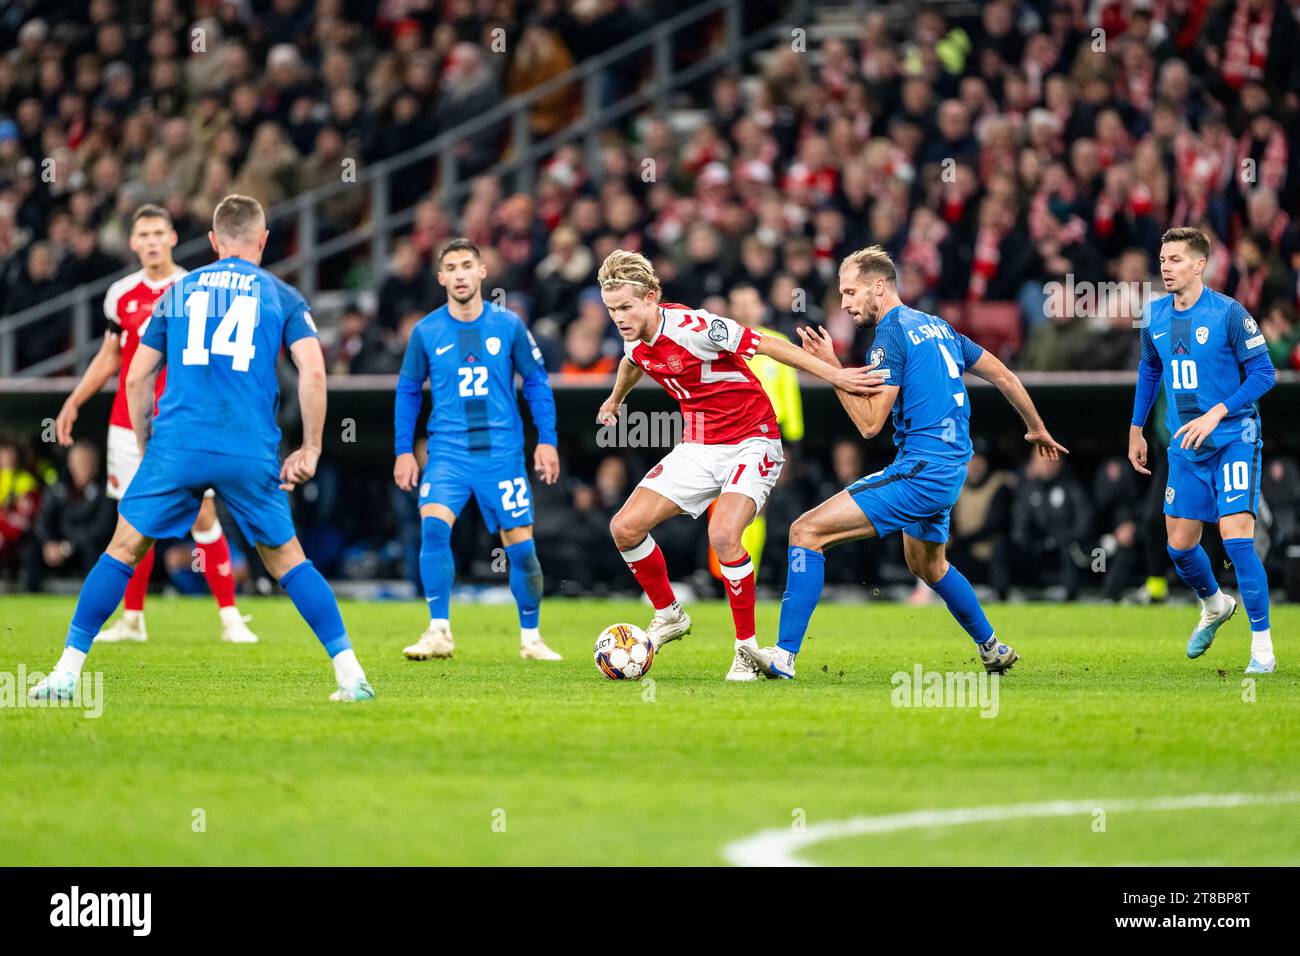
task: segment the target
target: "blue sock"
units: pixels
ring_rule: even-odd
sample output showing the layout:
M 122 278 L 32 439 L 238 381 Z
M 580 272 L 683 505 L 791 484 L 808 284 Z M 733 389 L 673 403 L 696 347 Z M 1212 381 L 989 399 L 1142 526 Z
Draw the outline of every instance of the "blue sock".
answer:
M 942 597 L 951 614 L 979 646 L 985 643 L 993 636 L 993 628 L 983 611 L 974 591 L 967 578 L 954 566 L 950 565 L 948 570 L 940 580 L 931 586 L 934 591 Z
M 793 653 L 799 653 L 811 616 L 819 600 L 824 582 L 825 558 L 824 553 L 790 545 L 788 549 L 788 568 L 786 588 L 782 599 L 778 630 L 778 647 Z
M 455 573 L 454 557 L 450 545 L 452 526 L 442 519 L 435 517 L 424 517 L 422 521 L 422 531 L 420 555 L 420 571 L 431 619 L 449 619 L 450 595 Z
M 294 567 L 281 578 L 280 583 L 293 602 L 296 608 L 320 641 L 331 658 L 351 647 L 336 599 L 329 585 L 310 560 L 305 560 Z
M 505 551 L 509 562 L 509 584 L 518 608 L 520 628 L 537 628 L 539 621 L 539 611 L 543 588 L 543 573 L 536 552 L 534 539 L 529 539 L 506 547 Z
M 93 641 L 105 622 L 121 602 L 133 571 L 132 567 L 104 552 L 85 578 L 66 637 L 65 645 L 85 653 L 89 652 Z
M 1223 539 L 1225 551 L 1233 564 L 1242 601 L 1250 620 L 1250 630 L 1255 631 L 1269 630 L 1269 595 L 1266 571 L 1255 549 L 1253 538 Z
M 1205 599 L 1219 590 L 1208 558 L 1203 548 L 1198 544 L 1187 550 L 1176 549 L 1171 545 L 1167 546 L 1167 550 L 1176 567 L 1179 576 L 1201 599 Z

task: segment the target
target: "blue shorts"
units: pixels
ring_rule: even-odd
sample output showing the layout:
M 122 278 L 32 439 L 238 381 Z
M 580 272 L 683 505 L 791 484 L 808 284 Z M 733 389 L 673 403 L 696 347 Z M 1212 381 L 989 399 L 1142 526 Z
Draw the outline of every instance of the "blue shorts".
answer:
M 206 490 L 212 487 L 231 512 L 247 541 L 278 548 L 295 536 L 287 495 L 279 486 L 279 466 L 272 460 L 158 447 L 150 443 L 119 507 L 119 512 L 136 530 L 153 539 L 182 537 L 187 534 L 196 519 Z
M 438 454 L 431 452 L 419 486 L 419 506 L 435 504 L 446 506 L 457 517 L 472 493 L 490 533 L 533 524 L 534 520 L 530 486 L 522 454 L 497 458 L 471 456 L 463 453 Z
M 1233 441 L 1203 460 L 1191 460 L 1170 449 L 1168 453 L 1168 472 L 1164 512 L 1169 516 L 1215 523 L 1224 516 L 1245 512 L 1258 515 L 1260 488 L 1262 442 Z
M 939 543 L 948 541 L 950 509 L 959 497 L 966 475 L 966 463 L 935 462 L 914 459 L 895 461 L 881 471 L 865 477 L 850 485 L 847 490 L 875 528 L 880 538 L 899 530 L 916 539 Z

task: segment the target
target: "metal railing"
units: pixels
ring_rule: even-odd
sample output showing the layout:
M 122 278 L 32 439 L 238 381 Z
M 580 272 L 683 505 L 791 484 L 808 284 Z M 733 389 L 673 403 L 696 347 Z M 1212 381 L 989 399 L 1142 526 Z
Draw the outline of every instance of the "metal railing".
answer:
M 310 299 L 317 291 L 320 266 L 323 260 L 365 245 L 378 275 L 386 266 L 392 234 L 414 221 L 416 204 L 397 211 L 390 208 L 393 177 L 436 156 L 438 186 L 436 198 L 446 208 L 468 195 L 473 183 L 458 176 L 456 148 L 472 136 L 496 127 L 509 128 L 510 142 L 507 156 L 477 175 L 513 176 L 516 191 L 532 191 L 537 160 L 561 146 L 581 139 L 588 173 L 599 182 L 601 132 L 631 113 L 652 104 L 661 115 L 667 113 L 673 92 L 718 71 L 735 70 L 744 56 L 798 25 L 807 24 L 808 0 L 795 0 L 785 18 L 742 38 L 742 0 L 707 0 L 531 89 L 505 100 L 493 109 L 400 154 L 359 169 L 355 180 L 324 184 L 268 209 L 268 225 L 294 221 L 296 244 L 294 253 L 266 266 L 280 276 L 294 275 L 298 288 Z M 0 321 L 0 378 L 42 376 L 69 369 L 82 370 L 98 344 L 92 340 L 92 306 L 125 271 L 77 288 Z M 70 312 L 72 319 L 72 348 L 20 370 L 16 368 L 17 336 L 21 330 L 46 318 Z M 531 110 L 544 98 L 575 85 L 582 86 L 583 115 L 562 130 L 535 143 L 530 125 Z M 347 232 L 318 243 L 317 234 L 322 204 L 346 190 L 369 188 L 369 219 Z M 674 38 L 722 12 L 722 46 L 681 70 L 675 69 Z M 642 59 L 649 50 L 651 70 L 639 90 L 609 105 L 602 102 L 602 84 L 607 70 L 630 59 Z M 174 254 L 178 262 L 201 254 L 208 248 L 206 236 L 179 245 Z

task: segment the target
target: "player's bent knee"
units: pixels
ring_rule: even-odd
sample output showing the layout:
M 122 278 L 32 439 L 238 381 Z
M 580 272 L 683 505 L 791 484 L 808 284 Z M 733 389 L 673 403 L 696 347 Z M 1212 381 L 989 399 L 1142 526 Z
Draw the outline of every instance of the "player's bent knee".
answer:
M 280 546 L 274 547 L 258 543 L 257 549 L 262 560 L 269 573 L 278 581 L 282 580 L 293 568 L 304 562 L 307 558 L 296 536 Z
M 617 547 L 621 550 L 627 550 L 639 544 L 649 532 L 639 522 L 625 515 L 620 510 L 611 521 L 609 527 L 611 535 Z
M 500 533 L 500 538 L 503 544 L 508 547 L 522 542 L 530 540 L 534 537 L 532 524 L 509 529 L 503 529 Z
M 789 531 L 789 546 L 796 547 L 809 548 L 820 551 L 822 537 L 815 529 L 815 522 L 811 520 L 809 514 L 804 514 L 793 522 Z
M 744 529 L 735 527 L 729 524 L 718 526 L 711 524 L 708 530 L 709 543 L 721 560 L 731 560 L 738 559 L 742 550 L 741 539 Z
M 419 514 L 422 519 L 432 517 L 438 518 L 446 523 L 450 526 L 454 524 L 456 517 L 449 508 L 444 505 L 436 504 L 427 504 L 420 507 Z

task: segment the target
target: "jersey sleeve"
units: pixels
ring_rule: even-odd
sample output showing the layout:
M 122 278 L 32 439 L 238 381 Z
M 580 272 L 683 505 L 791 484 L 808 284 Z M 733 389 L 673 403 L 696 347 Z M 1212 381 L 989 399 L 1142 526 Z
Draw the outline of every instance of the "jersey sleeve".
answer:
M 761 333 L 741 325 L 732 319 L 700 310 L 691 313 L 683 323 L 686 330 L 704 348 L 719 352 L 733 353 L 746 360 L 752 359 L 757 353 L 758 344 L 762 338 Z
M 400 372 L 401 377 L 413 380 L 421 387 L 428 376 L 429 368 L 428 358 L 419 329 L 415 328 L 411 332 L 406 348 Z
M 907 355 L 907 344 L 903 336 L 901 325 L 891 324 L 877 329 L 877 335 L 868 355 L 867 366 L 876 371 L 883 372 L 885 376 L 885 384 L 901 386 Z
M 1256 355 L 1267 354 L 1266 339 L 1260 330 L 1256 321 L 1240 303 L 1233 301 L 1225 318 L 1228 338 L 1238 362 L 1244 364 Z
M 305 298 L 294 290 L 289 295 L 282 295 L 282 306 L 285 310 L 285 319 L 283 335 L 283 345 L 287 348 L 300 339 L 308 337 L 318 337 L 318 332 Z
M 541 351 L 531 333 L 522 320 L 516 317 L 515 333 L 512 344 L 512 358 L 514 369 L 521 377 L 526 378 L 533 372 L 537 370 L 545 371 L 545 365 Z
M 1144 427 L 1157 398 L 1163 367 L 1162 362 L 1151 338 L 1149 324 L 1143 324 L 1140 330 L 1140 358 L 1131 424 L 1140 428 Z
M 984 352 L 983 347 L 979 345 L 962 333 L 956 333 L 959 341 L 959 347 L 962 357 L 964 369 L 968 370 L 977 362 Z
M 122 294 L 122 288 L 121 279 L 108 289 L 103 302 L 103 309 L 108 331 L 115 335 L 122 333 L 122 328 L 117 310 Z
M 167 317 L 169 304 L 177 314 L 183 314 L 183 310 L 177 308 L 181 304 L 179 284 L 175 284 L 156 300 L 150 316 L 139 331 L 140 345 L 149 347 L 166 354 L 167 348 Z

